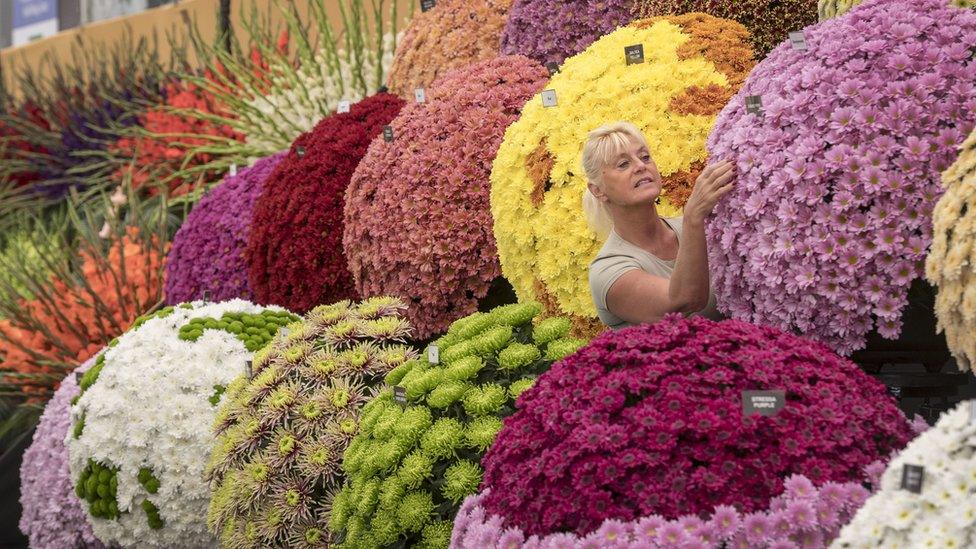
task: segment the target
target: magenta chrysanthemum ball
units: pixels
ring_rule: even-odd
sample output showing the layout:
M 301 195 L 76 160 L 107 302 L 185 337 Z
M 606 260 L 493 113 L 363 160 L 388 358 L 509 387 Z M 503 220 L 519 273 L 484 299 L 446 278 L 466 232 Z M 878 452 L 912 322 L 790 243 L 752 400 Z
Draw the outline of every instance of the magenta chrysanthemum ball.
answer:
M 521 54 L 544 64 L 552 62 L 561 64 L 566 58 L 581 52 L 597 39 L 634 19 L 634 0 L 514 0 L 501 38 L 501 53 L 510 55 Z
M 409 103 L 392 122 L 393 141 L 377 136 L 358 165 L 346 192 L 343 244 L 357 292 L 363 296 L 394 295 L 408 304 L 407 316 L 419 340 L 446 330 L 450 323 L 477 310 L 479 300 L 485 297 L 493 280 L 501 275 L 489 203 L 491 166 L 508 126 L 518 118 L 524 104 L 548 82 L 548 73 L 541 65 L 523 56 L 502 56 L 456 69 L 439 78 L 426 92 L 426 103 Z
M 931 214 L 942 191 L 939 174 L 953 162 L 960 144 L 976 122 L 976 66 L 971 49 L 976 40 L 976 12 L 952 7 L 943 0 L 868 0 L 850 14 L 805 28 L 807 51 L 795 50 L 789 42 L 780 45 L 753 70 L 740 92 L 721 113 L 707 144 L 711 157 L 734 159 L 739 173 L 733 190 L 715 210 L 707 229 L 710 261 L 719 308 L 732 317 L 794 330 L 824 342 L 845 356 L 865 346 L 866 336 L 873 328 L 889 340 L 899 337 L 909 287 L 922 273 L 923 261 L 931 240 Z M 760 96 L 763 114 L 747 113 L 748 96 Z
M 228 176 L 201 199 L 188 216 L 175 236 L 171 250 L 167 257 L 165 289 L 166 303 L 172 305 L 202 299 L 205 291 L 209 292 L 208 300 L 216 302 L 238 298 L 253 301 L 254 295 L 248 281 L 248 268 L 245 253 L 251 226 L 252 213 L 266 178 L 284 156 L 283 152 L 258 160 L 253 166 L 241 169 L 235 176 Z
M 71 425 L 70 416 L 71 400 L 80 393 L 75 374 L 87 371 L 95 361 L 93 357 L 66 377 L 45 407 L 33 436 L 33 442 L 24 454 L 21 467 L 21 490 L 20 501 L 23 511 L 18 527 L 29 539 L 30 547 L 34 549 L 90 548 L 94 549 L 104 547 L 95 537 L 71 481 L 68 463 L 69 457 L 64 441 Z
M 710 513 L 720 505 L 733 506 L 742 514 L 767 509 L 791 475 L 803 475 L 816 484 L 857 481 L 864 467 L 903 447 L 912 436 L 910 424 L 880 383 L 821 344 L 773 329 L 733 320 L 720 322 L 670 315 L 659 322 L 606 333 L 554 366 L 517 400 L 517 412 L 509 419 L 482 461 L 485 471 L 482 489 L 491 489 L 482 504 L 487 513 L 497 515 L 527 535 L 560 532 L 590 533 L 608 518 L 628 521 L 657 514 L 666 519 Z M 744 415 L 742 401 L 745 390 L 784 390 L 786 404 L 775 416 Z

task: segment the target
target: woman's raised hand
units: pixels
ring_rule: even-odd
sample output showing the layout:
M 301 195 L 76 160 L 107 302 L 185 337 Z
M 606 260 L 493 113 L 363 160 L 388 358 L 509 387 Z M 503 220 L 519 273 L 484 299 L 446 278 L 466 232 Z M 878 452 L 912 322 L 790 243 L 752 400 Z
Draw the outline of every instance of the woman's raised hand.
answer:
M 732 189 L 735 175 L 735 165 L 728 161 L 722 160 L 707 165 L 698 177 L 691 194 L 684 208 L 684 218 L 687 220 L 703 222 L 713 209 L 720 199 Z

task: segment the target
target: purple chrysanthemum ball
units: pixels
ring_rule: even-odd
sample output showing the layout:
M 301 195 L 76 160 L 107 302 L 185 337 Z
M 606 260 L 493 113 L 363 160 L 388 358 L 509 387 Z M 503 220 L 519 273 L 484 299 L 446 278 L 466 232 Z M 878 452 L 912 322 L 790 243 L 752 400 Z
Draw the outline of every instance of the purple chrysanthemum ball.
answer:
M 20 500 L 23 510 L 19 525 L 20 530 L 29 538 L 30 547 L 34 549 L 91 548 L 103 548 L 102 544 L 96 539 L 72 484 L 68 464 L 68 453 L 64 440 L 71 424 L 69 411 L 72 399 L 80 393 L 75 374 L 86 372 L 94 362 L 94 356 L 67 376 L 46 406 L 34 434 L 32 444 L 24 453 L 21 468 L 21 493 Z
M 976 62 L 971 49 L 976 40 L 976 12 L 950 6 L 945 0 L 866 0 L 857 11 L 805 28 L 806 50 L 783 43 L 753 70 L 742 89 L 722 111 L 707 144 L 711 157 L 734 160 L 738 175 L 733 189 L 715 209 L 707 229 L 710 265 L 720 310 L 735 318 L 797 331 L 823 342 L 845 356 L 865 346 L 867 334 L 873 330 L 889 340 L 899 337 L 910 284 L 922 274 L 923 262 L 932 239 L 932 211 L 941 194 L 940 175 L 957 157 L 959 145 L 976 124 Z
M 247 264 L 244 252 L 250 231 L 253 208 L 260 194 L 264 181 L 284 156 L 283 152 L 258 160 L 254 165 L 240 170 L 236 175 L 227 177 L 215 187 L 195 206 L 175 236 L 171 250 L 167 256 L 165 294 L 167 304 L 176 304 L 204 298 L 204 291 L 209 292 L 208 300 L 216 302 L 237 298 L 254 300 L 253 292 L 248 281 Z
M 514 0 L 501 40 L 501 53 L 508 55 L 524 55 L 543 64 L 554 63 L 561 64 L 566 58 L 581 52 L 597 39 L 634 19 L 634 0 Z

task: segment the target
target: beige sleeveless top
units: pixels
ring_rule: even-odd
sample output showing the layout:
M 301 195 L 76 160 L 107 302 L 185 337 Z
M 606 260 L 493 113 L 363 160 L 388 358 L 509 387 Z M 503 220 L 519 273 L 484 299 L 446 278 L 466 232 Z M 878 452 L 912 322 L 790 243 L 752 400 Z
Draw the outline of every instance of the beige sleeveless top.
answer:
M 607 307 L 606 298 L 610 287 L 625 273 L 633 269 L 639 269 L 652 275 L 670 279 L 675 267 L 675 260 L 668 261 L 658 258 L 649 252 L 623 239 L 612 230 L 607 240 L 589 267 L 589 283 L 592 297 L 600 319 L 608 326 L 615 329 L 634 325 L 614 315 Z M 710 291 L 708 303 L 705 308 L 690 316 L 703 316 L 710 319 L 717 320 L 722 318 L 716 307 L 715 295 Z M 680 245 L 682 237 L 682 217 L 663 220 L 675 232 Z

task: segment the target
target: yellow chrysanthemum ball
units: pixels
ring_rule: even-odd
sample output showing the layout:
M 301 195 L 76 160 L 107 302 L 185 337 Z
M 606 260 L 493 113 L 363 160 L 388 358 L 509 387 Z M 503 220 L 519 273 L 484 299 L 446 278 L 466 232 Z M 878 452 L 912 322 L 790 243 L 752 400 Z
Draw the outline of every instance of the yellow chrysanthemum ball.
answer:
M 818 5 L 818 16 L 821 21 L 838 16 L 843 15 L 851 9 L 861 4 L 863 0 L 819 0 Z M 976 8 L 976 0 L 949 0 L 948 3 L 954 6 L 965 8 Z
M 657 212 L 666 217 L 678 216 L 707 157 L 705 140 L 719 111 L 737 91 L 754 64 L 748 31 L 739 23 L 699 13 L 637 20 L 601 38 L 581 53 L 566 60 L 545 88 L 556 92 L 556 106 L 543 106 L 543 92 L 528 102 L 518 121 L 509 127 L 493 165 L 491 177 L 491 210 L 503 273 L 517 291 L 520 300 L 542 302 L 548 314 L 570 315 L 577 335 L 590 336 L 602 330 L 588 289 L 587 269 L 603 242 L 588 227 L 583 214 L 582 198 L 586 183 L 581 166 L 581 151 L 588 132 L 604 124 L 628 119 L 643 131 L 665 182 Z M 642 44 L 645 62 L 626 65 L 625 47 Z
M 938 329 L 945 332 L 948 345 L 962 370 L 972 370 L 976 359 L 976 130 L 963 143 L 962 152 L 955 163 L 943 173 L 943 184 L 946 190 L 934 209 L 933 220 L 933 241 L 926 263 L 926 279 L 938 288 L 935 307 L 938 320 Z

